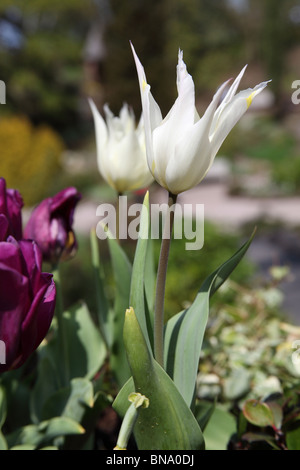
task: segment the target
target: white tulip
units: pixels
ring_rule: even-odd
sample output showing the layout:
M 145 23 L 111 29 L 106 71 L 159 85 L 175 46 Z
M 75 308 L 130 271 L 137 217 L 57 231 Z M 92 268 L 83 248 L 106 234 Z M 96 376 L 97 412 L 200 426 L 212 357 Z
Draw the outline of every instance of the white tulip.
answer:
M 147 187 L 152 183 L 153 179 L 148 167 L 147 163 L 145 143 L 145 133 L 142 118 L 136 127 L 134 112 L 124 103 L 119 115 L 115 117 L 107 105 L 103 106 L 106 120 L 103 119 L 94 102 L 90 98 L 89 102 L 94 119 L 96 139 L 98 168 L 105 181 L 120 194 L 126 191 L 131 191 Z
M 167 116 L 163 119 L 161 111 L 150 91 L 150 86 L 147 82 L 144 70 L 132 45 L 133 53 L 138 74 L 144 120 L 148 166 L 156 181 L 172 194 L 176 195 L 197 185 L 203 179 L 213 163 L 215 157 L 225 138 L 249 107 L 254 97 L 264 89 L 268 82 L 263 82 L 251 89 L 244 90 L 236 94 L 237 89 L 246 68 L 245 66 L 221 100 L 229 81 L 225 82 L 217 91 L 202 118 L 200 118 L 195 107 L 195 91 L 193 79 L 188 73 L 183 58 L 183 53 L 179 50 L 177 70 L 177 84 L 178 96 Z

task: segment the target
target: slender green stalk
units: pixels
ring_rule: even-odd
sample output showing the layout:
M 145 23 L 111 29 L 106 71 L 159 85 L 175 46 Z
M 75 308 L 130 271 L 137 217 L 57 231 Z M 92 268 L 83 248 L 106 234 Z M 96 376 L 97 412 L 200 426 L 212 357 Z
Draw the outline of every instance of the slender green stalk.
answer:
M 103 285 L 103 281 L 104 275 L 102 271 L 102 267 L 100 261 L 100 256 L 97 236 L 96 234 L 96 230 L 93 228 L 90 232 L 91 258 L 93 271 L 94 275 L 95 285 L 95 294 L 97 306 L 97 313 L 99 328 L 100 332 L 105 343 L 108 349 L 107 324 L 107 318 L 108 306 L 106 297 L 104 292 Z
M 57 321 L 58 340 L 59 354 L 61 360 L 63 364 L 64 375 L 63 379 L 66 386 L 69 382 L 70 377 L 69 366 L 69 359 L 68 354 L 66 334 L 64 322 L 63 317 L 64 310 L 61 285 L 60 270 L 59 263 L 52 267 L 53 278 L 55 282 L 56 290 L 56 302 L 55 313 Z
M 117 195 L 116 212 L 116 239 L 120 245 L 120 233 L 119 235 L 120 227 L 120 197 L 124 194 L 120 192 L 118 192 Z
M 169 253 L 174 222 L 174 210 L 170 210 L 172 205 L 176 204 L 177 196 L 169 193 L 168 202 L 168 213 L 169 217 L 166 216 L 161 245 L 160 255 L 157 274 L 155 304 L 154 327 L 154 355 L 157 362 L 164 368 L 164 362 L 163 358 L 164 350 L 164 312 L 165 290 Z
M 132 434 L 134 426 L 138 417 L 139 412 L 141 408 L 146 408 L 149 406 L 149 402 L 148 398 L 143 395 L 133 392 L 135 393 L 130 394 L 128 398 L 131 404 L 127 410 L 122 423 L 119 433 L 116 448 L 115 446 L 114 450 L 126 450 L 131 433 Z

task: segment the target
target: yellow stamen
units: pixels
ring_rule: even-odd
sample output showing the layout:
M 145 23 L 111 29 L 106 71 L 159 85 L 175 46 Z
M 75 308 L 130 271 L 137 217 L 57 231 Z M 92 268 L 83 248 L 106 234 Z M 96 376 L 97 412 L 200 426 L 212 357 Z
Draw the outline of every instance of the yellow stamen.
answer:
M 66 247 L 67 249 L 71 248 L 74 244 L 75 243 L 75 239 L 73 231 L 69 231 L 68 234 L 67 240 L 66 243 Z

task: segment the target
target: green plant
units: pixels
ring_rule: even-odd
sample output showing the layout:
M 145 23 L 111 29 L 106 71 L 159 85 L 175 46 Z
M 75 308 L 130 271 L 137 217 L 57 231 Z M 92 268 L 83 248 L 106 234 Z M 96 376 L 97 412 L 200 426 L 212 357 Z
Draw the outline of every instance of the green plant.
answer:
M 6 180 L 9 187 L 18 187 L 23 196 L 25 205 L 30 206 L 37 203 L 40 199 L 48 195 L 49 187 L 49 182 L 59 173 L 61 166 L 60 160 L 64 145 L 59 135 L 47 126 L 39 126 L 36 129 L 26 117 L 11 116 L 0 120 L 0 139 L 2 143 L 2 155 L 0 165 L 0 173 Z

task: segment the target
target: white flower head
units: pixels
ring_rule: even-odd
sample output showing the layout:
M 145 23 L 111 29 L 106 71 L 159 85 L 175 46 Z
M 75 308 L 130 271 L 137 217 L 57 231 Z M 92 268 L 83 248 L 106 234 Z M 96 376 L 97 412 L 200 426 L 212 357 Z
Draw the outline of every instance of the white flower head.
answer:
M 89 102 L 93 115 L 95 127 L 98 166 L 100 173 L 106 182 L 120 194 L 126 191 L 132 191 L 149 186 L 152 182 L 153 178 L 148 168 L 146 155 L 144 126 L 142 116 L 137 126 L 133 111 L 129 107 L 126 103 L 122 106 L 119 116 L 114 116 L 107 104 L 104 107 L 105 120 L 101 115 L 94 102 L 90 99 Z
M 203 179 L 210 168 L 219 149 L 226 137 L 249 107 L 254 97 L 264 89 L 268 82 L 263 82 L 252 89 L 244 90 L 236 94 L 237 89 L 245 71 L 245 66 L 227 91 L 229 81 L 224 83 L 215 94 L 204 115 L 200 118 L 195 106 L 195 89 L 193 80 L 187 69 L 183 59 L 183 53 L 179 49 L 177 71 L 177 84 L 178 96 L 167 116 L 163 119 L 161 111 L 150 91 L 150 86 L 147 82 L 144 69 L 132 45 L 131 45 L 136 65 L 139 81 L 144 121 L 148 167 L 158 183 L 173 194 L 178 194 L 195 186 Z M 220 104 L 221 97 L 225 93 L 224 97 Z

